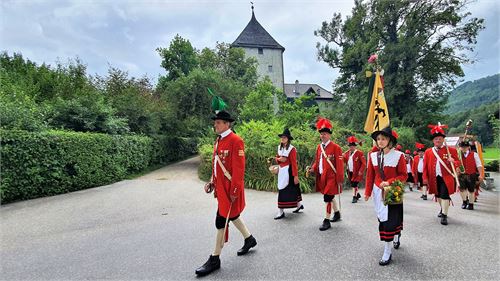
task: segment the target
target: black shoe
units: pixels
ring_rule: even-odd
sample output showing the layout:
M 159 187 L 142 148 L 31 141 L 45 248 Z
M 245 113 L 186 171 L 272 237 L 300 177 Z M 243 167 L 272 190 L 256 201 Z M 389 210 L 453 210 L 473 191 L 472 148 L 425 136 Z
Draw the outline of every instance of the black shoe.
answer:
M 358 199 L 356 196 L 353 196 L 352 203 L 357 203 Z
M 469 203 L 468 206 L 468 210 L 474 210 L 474 209 L 473 205 L 475 204 Z
M 422 199 L 425 200 L 427 200 L 427 195 L 423 195 Z
M 381 259 L 379 262 L 379 265 L 384 266 L 390 264 L 390 263 L 392 259 L 392 253 L 387 261 L 386 259 L 385 261 Z
M 324 219 L 322 226 L 318 229 L 321 231 L 324 231 L 330 228 L 331 226 L 330 220 L 328 219 Z
M 437 216 L 438 218 L 439 216 L 439 218 L 443 216 L 442 211 L 441 209 L 439 213 Z
M 247 239 L 246 237 L 244 244 L 242 248 L 237 251 L 237 255 L 239 256 L 247 254 L 251 248 L 256 246 L 257 244 L 256 240 L 251 234 Z
M 299 211 L 304 209 L 304 207 L 302 204 L 301 206 L 297 208 L 292 212 L 295 213 L 299 213 L 301 212 Z
M 336 211 L 338 212 L 335 212 L 333 218 L 329 221 L 333 222 L 336 222 L 340 220 L 341 218 L 340 211 Z
M 461 207 L 462 209 L 466 209 L 467 207 L 467 201 L 463 201 L 463 203 Z
M 441 224 L 444 225 L 448 225 L 447 216 L 447 215 L 442 214 L 441 220 Z
M 356 197 L 358 198 L 356 199 L 360 199 L 361 197 L 360 193 L 357 193 Z
M 423 199 L 424 197 L 423 193 L 420 197 L 421 198 Z
M 277 220 L 281 219 L 285 217 L 285 213 L 283 212 L 279 215 L 274 217 L 275 220 Z
M 398 249 L 400 246 L 401 233 L 400 235 L 399 233 L 398 238 L 398 242 L 393 242 L 393 245 L 394 249 Z
M 219 256 L 214 256 L 210 255 L 210 256 L 206 263 L 204 264 L 200 267 L 195 270 L 196 275 L 200 276 L 204 276 L 209 274 L 214 271 L 220 268 L 220 260 Z
M 409 187 L 410 191 L 413 191 L 413 188 L 411 187 Z
M 475 198 L 474 201 L 474 203 L 477 202 L 477 198 Z

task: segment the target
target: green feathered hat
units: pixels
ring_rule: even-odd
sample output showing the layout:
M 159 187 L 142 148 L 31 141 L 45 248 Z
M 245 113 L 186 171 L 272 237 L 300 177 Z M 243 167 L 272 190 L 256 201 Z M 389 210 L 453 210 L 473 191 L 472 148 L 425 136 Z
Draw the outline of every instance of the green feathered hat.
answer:
M 211 117 L 212 120 L 224 120 L 230 122 L 234 122 L 234 120 L 231 116 L 225 109 L 227 108 L 227 104 L 223 101 L 221 97 L 218 96 L 213 93 L 212 89 L 208 88 L 207 89 L 209 93 L 212 97 L 211 108 L 214 112 L 215 116 Z

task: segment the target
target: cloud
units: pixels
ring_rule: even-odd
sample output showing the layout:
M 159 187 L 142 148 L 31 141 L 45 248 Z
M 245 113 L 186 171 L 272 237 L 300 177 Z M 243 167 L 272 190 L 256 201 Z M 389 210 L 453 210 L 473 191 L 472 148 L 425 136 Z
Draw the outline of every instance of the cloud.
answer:
M 1 2 L 1 16 L 0 33 L 3 49 L 9 52 L 20 52 L 26 57 L 39 63 L 45 62 L 51 64 L 59 60 L 78 57 L 88 65 L 88 73 L 106 75 L 109 64 L 126 70 L 133 76 L 139 77 L 145 74 L 154 78 L 166 72 L 160 67 L 161 59 L 155 50 L 159 47 L 167 47 L 176 34 L 188 39 L 198 50 L 205 47 L 214 48 L 217 42 L 232 43 L 252 18 L 249 1 L 209 0 L 165 1 L 156 0 L 92 1 L 81 0 L 65 1 L 5 1 Z M 313 32 L 320 27 L 322 22 L 330 20 L 334 12 L 340 12 L 343 17 L 350 14 L 353 4 L 353 0 L 333 1 L 278 1 L 266 0 L 255 2 L 255 13 L 258 20 L 277 41 L 286 48 L 284 55 L 285 82 L 292 83 L 297 79 L 305 83 L 317 83 L 330 90 L 338 71 L 327 66 L 326 63 L 317 61 L 315 44 L 322 39 L 314 36 Z M 498 5 L 495 0 L 474 2 L 470 10 L 475 14 L 486 17 L 487 29 L 480 34 L 476 54 L 479 60 L 476 65 L 464 67 L 467 75 L 466 79 L 487 73 L 498 72 L 495 61 L 498 61 Z

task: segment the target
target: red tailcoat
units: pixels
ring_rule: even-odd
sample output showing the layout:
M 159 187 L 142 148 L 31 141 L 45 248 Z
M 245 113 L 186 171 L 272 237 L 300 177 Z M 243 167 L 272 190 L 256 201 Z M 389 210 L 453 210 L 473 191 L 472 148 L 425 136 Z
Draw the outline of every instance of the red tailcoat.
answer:
M 415 155 L 417 156 L 414 156 L 412 167 L 412 172 L 414 179 L 414 183 L 418 184 L 418 164 L 420 160 L 420 155 Z
M 352 182 L 361 182 L 363 178 L 363 174 L 365 170 L 366 166 L 366 161 L 363 152 L 359 151 L 360 150 L 355 150 L 353 158 L 353 172 L 351 177 L 349 180 Z M 349 172 L 348 165 L 348 161 L 350 156 L 350 152 L 349 150 L 344 153 L 343 160 L 347 171 Z
M 337 172 L 336 174 L 332 169 L 330 165 L 322 155 L 321 144 L 318 145 L 316 152 L 315 161 L 312 167 L 316 175 L 316 191 L 323 193 L 321 194 L 334 195 L 338 194 L 343 190 L 339 189 L 339 185 L 343 185 L 344 174 L 344 170 L 342 156 L 342 152 L 341 147 L 331 141 L 325 148 L 325 152 L 328 157 L 333 156 L 333 160 L 330 160 Z M 323 173 L 319 175 L 319 161 L 322 161 Z
M 232 204 L 231 212 L 229 216 L 231 218 L 239 215 L 244 209 L 245 205 L 244 182 L 245 164 L 244 143 L 242 139 L 232 132 L 230 134 L 220 140 L 214 147 L 214 155 L 212 161 L 212 168 L 215 160 L 215 149 L 217 146 L 217 153 L 223 164 L 232 177 L 231 181 L 225 176 L 222 169 L 218 163 L 215 163 L 216 167 L 216 176 L 213 172 L 213 181 L 215 185 L 215 192 L 218 203 L 218 211 L 221 216 L 226 217 L 229 211 L 230 203 L 230 195 L 236 196 L 237 198 Z
M 383 169 L 385 178 L 385 180 L 383 180 L 380 172 L 378 167 L 378 163 L 377 152 L 370 153 L 367 166 L 366 184 L 365 191 L 365 196 L 371 196 L 374 185 L 379 189 L 381 182 L 386 181 L 390 184 L 396 180 L 400 180 L 402 182 L 406 182 L 408 175 L 406 165 L 406 161 L 403 153 L 394 149 L 392 149 L 389 153 L 384 156 L 384 165 Z
M 441 165 L 441 173 L 444 181 L 448 189 L 449 196 L 456 192 L 455 180 L 453 174 L 451 174 L 439 163 L 432 150 L 433 148 L 429 148 L 425 151 L 424 158 L 424 167 L 423 178 L 424 184 L 427 183 L 429 190 L 429 194 L 437 194 L 437 184 L 436 165 Z M 438 150 L 438 154 L 451 172 L 453 172 L 451 165 L 447 160 L 448 156 L 447 150 L 444 145 L 442 148 Z M 457 170 L 460 163 L 456 149 L 452 147 L 449 147 L 450 152 L 451 156 L 454 160 L 454 165 Z

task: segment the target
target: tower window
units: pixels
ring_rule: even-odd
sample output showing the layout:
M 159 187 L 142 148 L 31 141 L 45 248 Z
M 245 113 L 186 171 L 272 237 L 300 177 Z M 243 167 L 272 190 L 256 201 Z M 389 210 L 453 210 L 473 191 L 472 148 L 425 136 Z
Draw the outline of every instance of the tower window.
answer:
M 273 68 L 272 65 L 268 65 L 268 72 L 273 72 Z
M 263 48 L 258 48 L 258 54 L 263 54 Z

